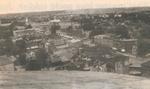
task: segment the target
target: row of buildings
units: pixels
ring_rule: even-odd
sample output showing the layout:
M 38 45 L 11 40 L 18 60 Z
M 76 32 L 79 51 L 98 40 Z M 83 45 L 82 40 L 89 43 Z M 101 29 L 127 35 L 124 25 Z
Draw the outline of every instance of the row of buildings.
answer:
M 14 35 L 12 38 L 15 43 L 18 40 L 25 40 L 27 43 L 27 48 L 28 52 L 33 52 L 38 49 L 41 48 L 45 48 L 49 56 L 51 62 L 57 70 L 61 69 L 72 70 L 76 70 L 89 71 L 89 70 L 93 71 L 97 71 L 110 72 L 128 74 L 130 69 L 130 66 L 135 63 L 130 60 L 132 60 L 130 55 L 137 57 L 136 56 L 137 44 L 137 40 L 135 39 L 113 39 L 110 34 L 100 35 L 96 35 L 92 41 L 88 38 L 87 37 L 83 38 L 74 37 L 62 32 L 63 31 L 57 30 L 60 28 L 54 28 L 53 26 L 53 30 L 56 29 L 56 31 L 52 31 L 51 26 L 54 25 L 59 25 L 60 20 L 53 20 L 49 22 L 51 23 L 40 23 L 32 25 L 27 18 L 25 21 L 25 25 L 21 26 L 16 26 L 17 29 L 13 31 L 13 35 Z M 2 67 L 1 69 L 6 69 L 3 66 L 7 68 L 7 64 L 6 62 L 4 66 L 2 63 Z M 149 69 L 146 65 L 148 64 L 144 63 L 141 68 L 147 67 Z M 30 23 L 32 27 L 26 28 L 26 26 L 30 25 Z M 14 67 L 10 67 L 15 69 L 14 65 L 10 65 Z M 8 63 L 9 64 L 13 63 L 13 60 L 12 62 Z M 4 57 L 0 58 L 4 60 Z M 87 32 L 83 32 L 83 34 L 85 33 Z M 6 59 L 10 59 L 12 58 L 8 58 Z M 134 61 L 136 60 L 135 58 Z

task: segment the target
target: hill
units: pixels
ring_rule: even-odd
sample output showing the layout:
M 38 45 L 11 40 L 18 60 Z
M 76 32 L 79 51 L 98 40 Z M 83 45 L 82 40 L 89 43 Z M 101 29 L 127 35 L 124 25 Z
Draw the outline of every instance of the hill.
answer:
M 1 14 L 0 17 L 4 17 L 15 16 L 15 17 L 20 16 L 26 16 L 24 17 L 28 16 L 41 15 L 41 16 L 46 15 L 58 15 L 73 14 L 97 14 L 112 13 L 118 13 L 123 12 L 127 13 L 138 12 L 146 11 L 150 11 L 150 7 L 127 7 L 125 8 L 102 8 L 88 9 L 84 9 L 70 10 L 64 10 L 50 11 L 35 12 L 18 13 L 6 14 Z
M 1 77 L 0 78 L 0 87 L 4 89 L 11 89 L 13 86 L 13 89 L 150 89 L 150 81 L 149 79 L 131 76 L 119 74 L 106 73 L 100 72 L 86 72 L 68 71 L 41 71 L 33 72 L 29 71 L 31 72 L 6 72 L 0 73 Z

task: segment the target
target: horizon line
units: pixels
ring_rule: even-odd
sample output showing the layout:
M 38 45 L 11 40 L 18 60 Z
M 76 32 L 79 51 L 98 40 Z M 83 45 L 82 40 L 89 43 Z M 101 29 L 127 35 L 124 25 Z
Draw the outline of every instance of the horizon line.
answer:
M 0 13 L 0 17 L 2 15 L 8 15 L 21 14 L 35 13 L 39 13 L 42 12 L 40 13 L 44 12 L 42 13 L 46 12 L 50 12 L 55 11 L 53 12 L 58 11 L 70 11 L 83 10 L 92 9 L 90 10 L 95 9 L 119 9 L 123 8 L 121 9 L 126 8 L 126 9 L 133 8 L 150 8 L 150 6 L 121 6 L 123 7 L 120 6 L 118 7 L 103 7 L 99 8 L 101 7 L 95 8 L 86 8 L 72 9 L 63 9 L 49 10 L 40 10 L 28 11 L 24 11 L 12 12 L 4 13 Z

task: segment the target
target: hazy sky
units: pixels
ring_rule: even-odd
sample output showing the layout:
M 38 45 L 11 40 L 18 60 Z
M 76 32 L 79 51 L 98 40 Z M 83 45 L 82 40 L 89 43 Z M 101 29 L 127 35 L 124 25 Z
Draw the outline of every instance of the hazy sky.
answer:
M 94 8 L 102 8 L 119 7 L 129 7 L 146 6 L 150 6 L 150 0 L 0 0 L 0 14 L 13 13 L 19 12 L 23 12 L 40 11 L 48 11 L 55 10 L 72 9 L 77 9 Z

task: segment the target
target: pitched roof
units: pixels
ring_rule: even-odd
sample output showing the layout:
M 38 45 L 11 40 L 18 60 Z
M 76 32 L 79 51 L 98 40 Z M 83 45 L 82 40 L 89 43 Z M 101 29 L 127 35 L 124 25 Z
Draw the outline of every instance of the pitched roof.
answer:
M 71 60 L 73 56 L 77 53 L 77 50 L 69 49 L 63 49 L 65 50 L 61 50 L 54 53 L 54 54 L 59 56 L 61 59 L 61 61 L 67 61 Z
M 93 46 L 95 47 L 84 47 L 83 50 L 83 54 L 86 55 L 91 58 L 94 59 L 106 58 L 110 56 L 110 57 L 113 56 L 113 52 L 110 48 L 106 47 L 108 48 L 97 46 Z M 105 57 L 104 58 L 104 56 L 105 56 Z
M 51 20 L 50 22 L 55 23 L 59 23 L 61 21 L 58 19 L 53 19 L 55 20 Z
M 1 27 L 7 27 L 11 25 L 11 23 L 7 23 L 3 24 L 0 24 Z

